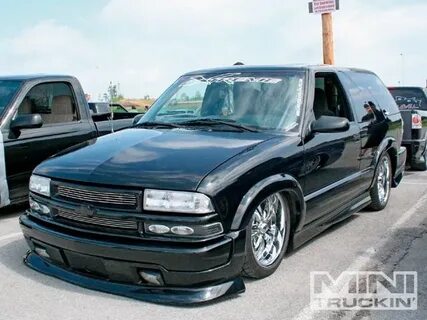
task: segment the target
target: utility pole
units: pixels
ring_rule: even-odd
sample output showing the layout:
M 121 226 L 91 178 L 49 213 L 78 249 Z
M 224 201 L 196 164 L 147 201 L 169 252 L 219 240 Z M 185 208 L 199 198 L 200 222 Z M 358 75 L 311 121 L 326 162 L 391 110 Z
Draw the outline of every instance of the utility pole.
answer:
M 333 28 L 332 15 L 332 13 L 323 13 L 322 16 L 322 24 L 323 46 L 323 60 L 324 64 L 327 64 L 332 65 L 335 63 L 334 54 Z
M 309 13 L 321 14 L 322 22 L 323 53 L 323 63 L 326 64 L 333 65 L 335 62 L 334 49 L 332 12 L 333 12 L 339 9 L 339 0 L 314 0 L 311 2 L 309 2 Z

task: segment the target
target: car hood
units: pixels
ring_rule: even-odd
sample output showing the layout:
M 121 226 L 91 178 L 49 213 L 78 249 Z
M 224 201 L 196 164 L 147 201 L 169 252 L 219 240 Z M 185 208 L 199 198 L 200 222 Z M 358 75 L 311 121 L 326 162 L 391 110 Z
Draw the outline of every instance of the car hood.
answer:
M 188 130 L 181 129 L 163 130 L 136 129 L 125 130 L 96 139 L 92 140 L 69 149 L 44 162 L 35 169 L 34 173 L 56 179 L 95 184 L 124 186 L 129 187 L 142 187 L 178 190 L 196 190 L 201 180 L 214 169 L 227 160 L 272 137 L 271 135 L 262 133 Z

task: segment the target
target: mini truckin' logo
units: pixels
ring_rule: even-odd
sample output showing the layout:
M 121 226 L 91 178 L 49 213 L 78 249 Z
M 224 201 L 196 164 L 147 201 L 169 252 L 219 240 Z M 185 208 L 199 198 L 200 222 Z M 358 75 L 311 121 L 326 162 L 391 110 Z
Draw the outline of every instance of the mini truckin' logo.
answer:
M 417 310 L 417 272 L 409 271 L 397 271 L 390 277 L 382 272 L 368 271 L 355 271 L 343 272 L 335 280 L 328 272 L 322 271 L 310 272 L 310 304 L 312 309 L 317 310 Z

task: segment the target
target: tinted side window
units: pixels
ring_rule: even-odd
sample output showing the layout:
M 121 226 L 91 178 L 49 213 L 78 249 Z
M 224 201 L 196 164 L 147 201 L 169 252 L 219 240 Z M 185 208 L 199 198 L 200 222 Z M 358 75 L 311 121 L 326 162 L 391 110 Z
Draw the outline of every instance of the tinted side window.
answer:
M 37 85 L 30 90 L 22 102 L 18 110 L 18 114 L 40 114 L 43 120 L 44 125 L 49 124 L 73 122 L 78 120 L 78 117 L 76 107 L 76 103 L 69 83 L 57 82 L 55 83 L 45 83 Z
M 383 83 L 376 75 L 372 73 L 362 72 L 350 72 L 349 74 L 351 78 L 356 85 L 360 90 L 370 92 L 376 101 L 378 108 L 390 114 L 394 114 L 399 112 L 397 105 L 391 94 Z
M 363 89 L 352 81 L 348 75 L 349 73 L 339 72 L 339 77 L 347 92 L 350 97 L 352 103 L 353 111 L 358 122 L 362 122 L 367 113 L 366 111 L 365 104 L 370 101 L 375 101 L 375 100 L 369 90 Z

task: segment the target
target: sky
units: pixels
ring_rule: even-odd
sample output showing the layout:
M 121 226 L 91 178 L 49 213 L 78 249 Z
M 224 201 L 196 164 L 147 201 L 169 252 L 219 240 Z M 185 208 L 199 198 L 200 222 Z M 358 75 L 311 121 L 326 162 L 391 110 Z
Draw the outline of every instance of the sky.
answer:
M 198 69 L 231 65 L 238 60 L 251 65 L 290 64 L 297 63 L 322 64 L 321 16 L 308 13 L 308 0 L 0 0 L 0 74 L 54 73 L 75 75 L 81 82 L 84 89 L 94 99 L 107 90 L 110 81 L 120 84 L 120 90 L 126 97 L 136 98 L 148 95 L 156 97 L 183 73 Z M 387 85 L 410 85 L 425 86 L 427 77 L 427 18 L 427 0 L 340 0 L 340 10 L 333 14 L 336 65 L 369 69 L 377 73 Z

